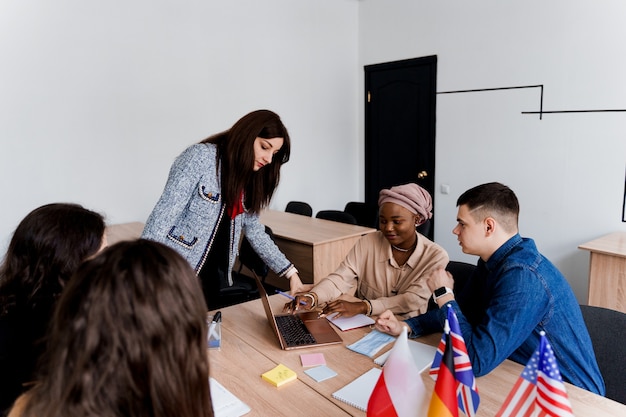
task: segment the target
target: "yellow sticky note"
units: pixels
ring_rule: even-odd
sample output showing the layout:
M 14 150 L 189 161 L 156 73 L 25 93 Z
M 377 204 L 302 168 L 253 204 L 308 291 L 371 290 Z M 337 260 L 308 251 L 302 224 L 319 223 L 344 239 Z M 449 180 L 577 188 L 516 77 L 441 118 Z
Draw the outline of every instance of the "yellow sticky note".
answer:
M 297 379 L 297 374 L 292 370 L 288 368 L 283 364 L 279 364 L 274 368 L 266 372 L 261 375 L 263 379 L 277 387 L 279 387 L 286 383 Z

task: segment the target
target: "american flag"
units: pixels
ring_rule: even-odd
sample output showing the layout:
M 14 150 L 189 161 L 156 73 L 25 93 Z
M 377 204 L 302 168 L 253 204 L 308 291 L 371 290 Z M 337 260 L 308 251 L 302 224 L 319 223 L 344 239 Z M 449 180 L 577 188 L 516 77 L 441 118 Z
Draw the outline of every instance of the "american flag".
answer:
M 573 413 L 559 370 L 553 351 L 542 330 L 539 348 L 531 357 L 498 413 L 495 417 L 527 417 L 534 416 L 573 417 Z
M 447 318 L 447 323 L 449 327 L 449 333 L 454 355 L 454 372 L 457 382 L 457 399 L 459 408 L 469 417 L 474 417 L 479 405 L 480 399 L 474 375 L 465 344 L 456 315 L 452 307 L 448 305 Z M 432 378 L 436 381 L 446 344 L 445 332 L 439 345 L 429 373 Z

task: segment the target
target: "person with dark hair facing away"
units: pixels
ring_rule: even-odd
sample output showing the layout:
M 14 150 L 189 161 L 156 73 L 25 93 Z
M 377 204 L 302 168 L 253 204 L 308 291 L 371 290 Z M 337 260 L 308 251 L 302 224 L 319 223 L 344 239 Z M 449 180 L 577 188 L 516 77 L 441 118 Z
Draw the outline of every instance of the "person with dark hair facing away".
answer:
M 208 417 L 213 415 L 209 385 L 209 367 L 207 353 L 207 309 L 195 274 L 186 261 L 173 250 L 157 242 L 142 239 L 117 243 L 82 265 L 68 283 L 57 305 L 49 332 L 49 345 L 37 383 L 17 400 L 9 416 L 66 417 L 110 416 L 115 417 L 174 417 L 183 416 Z
M 427 281 L 439 308 L 401 322 L 389 310 L 380 315 L 375 326 L 380 330 L 397 336 L 405 326 L 411 338 L 442 330 L 447 312 L 445 306 L 450 305 L 456 313 L 475 376 L 486 375 L 507 358 L 521 364 L 527 364 L 539 344 L 540 334 L 544 332 L 552 347 L 563 379 L 571 384 L 604 396 L 605 386 L 596 361 L 592 344 L 579 305 L 569 284 L 556 267 L 539 252 L 533 240 L 520 237 L 518 230 L 519 203 L 513 191 L 505 185 L 495 182 L 480 185 L 466 191 L 458 199 L 457 225 L 453 230 L 464 253 L 480 256 L 476 270 L 459 295 L 452 292 L 454 281 L 452 276 L 442 268 L 434 271 Z
M 32 382 L 38 359 L 45 348 L 44 336 L 55 304 L 69 278 L 84 260 L 94 255 L 106 244 L 104 219 L 101 215 L 75 204 L 55 203 L 42 206 L 29 213 L 19 224 L 14 232 L 0 268 L 0 416 L 9 408 L 15 399 L 27 388 L 25 384 Z
M 297 294 L 296 299 L 285 305 L 285 311 L 293 311 L 322 306 L 324 314 L 337 313 L 336 317 L 343 316 L 349 317 L 356 314 L 377 315 L 388 309 L 394 313 L 407 318 L 427 311 L 429 298 L 431 294 L 425 279 L 433 269 L 446 266 L 449 260 L 447 252 L 441 247 L 416 231 L 416 227 L 432 217 L 432 199 L 428 191 L 413 182 L 381 190 L 379 194 L 379 232 L 368 234 L 359 239 L 336 270 L 311 288 L 308 292 Z
M 163 192 L 146 223 L 142 237 L 163 243 L 179 252 L 190 264 L 201 279 L 204 294 L 209 308 L 217 304 L 217 297 L 221 289 L 233 285 L 231 273 L 237 254 L 242 233 L 266 264 L 277 274 L 290 280 L 290 288 L 293 293 L 302 287 L 302 282 L 293 264 L 286 258 L 266 232 L 259 220 L 260 211 L 268 205 L 279 182 L 281 166 L 290 159 L 290 140 L 288 132 L 278 115 L 268 110 L 256 110 L 242 117 L 230 129 L 212 136 L 186 149 L 173 163 Z

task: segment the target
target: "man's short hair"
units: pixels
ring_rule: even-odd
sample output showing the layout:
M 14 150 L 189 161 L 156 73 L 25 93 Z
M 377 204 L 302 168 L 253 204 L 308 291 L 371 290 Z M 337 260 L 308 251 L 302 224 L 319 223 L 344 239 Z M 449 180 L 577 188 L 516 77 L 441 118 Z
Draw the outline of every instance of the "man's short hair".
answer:
M 464 192 L 457 200 L 457 206 L 466 205 L 475 220 L 481 221 L 488 217 L 492 217 L 502 225 L 506 231 L 510 232 L 517 231 L 519 212 L 519 202 L 514 192 L 507 186 L 497 182 L 492 182 L 479 185 Z

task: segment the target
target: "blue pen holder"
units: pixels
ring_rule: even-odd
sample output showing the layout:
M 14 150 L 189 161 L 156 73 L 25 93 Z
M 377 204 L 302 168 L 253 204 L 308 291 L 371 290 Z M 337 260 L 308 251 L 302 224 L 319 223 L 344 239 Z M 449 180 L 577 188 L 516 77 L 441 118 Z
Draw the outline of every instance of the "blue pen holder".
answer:
M 213 320 L 213 315 L 207 315 L 207 326 L 208 330 L 207 335 L 207 348 L 212 349 L 219 350 L 221 346 L 221 321 L 215 322 Z

